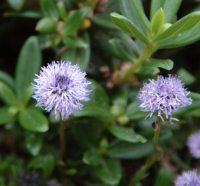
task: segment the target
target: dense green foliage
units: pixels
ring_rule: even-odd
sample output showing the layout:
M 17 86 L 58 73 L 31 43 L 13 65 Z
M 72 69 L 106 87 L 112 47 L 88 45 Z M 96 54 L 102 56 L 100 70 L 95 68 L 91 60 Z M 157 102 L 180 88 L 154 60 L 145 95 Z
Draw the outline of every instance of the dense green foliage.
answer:
M 191 67 L 184 57 L 185 46 L 194 43 L 200 39 L 200 11 L 197 3 L 181 16 L 176 16 L 183 0 L 176 0 L 132 0 L 40 0 L 36 1 L 22 0 L 10 0 L 0 3 L 3 19 L 15 20 L 26 33 L 26 26 L 19 22 L 20 19 L 27 19 L 33 22 L 36 31 L 32 30 L 20 50 L 15 65 L 3 65 L 8 61 L 4 62 L 0 71 L 0 186 L 30 186 L 30 183 L 25 183 L 29 176 L 33 178 L 32 186 L 49 186 L 48 182 L 53 179 L 57 180 L 61 186 L 110 186 L 143 185 L 168 186 L 172 185 L 175 175 L 181 171 L 200 166 L 191 157 L 185 145 L 186 138 L 191 132 L 197 130 L 200 114 L 200 96 L 198 92 L 199 70 Z M 64 160 L 59 160 L 59 121 L 55 120 L 52 113 L 45 113 L 42 109 L 35 107 L 35 101 L 31 98 L 32 94 L 31 84 L 35 75 L 39 71 L 41 66 L 53 60 L 62 60 L 70 61 L 80 65 L 83 71 L 87 72 L 89 80 L 93 83 L 90 87 L 92 91 L 89 102 L 84 103 L 84 107 L 69 118 L 66 134 L 66 150 Z M 193 100 L 192 105 L 178 111 L 173 115 L 180 120 L 172 124 L 168 123 L 162 125 L 159 142 L 163 148 L 164 154 L 161 160 L 155 161 L 142 173 L 138 171 L 153 154 L 153 147 L 152 142 L 153 130 L 152 125 L 154 118 L 145 119 L 148 113 L 141 112 L 136 99 L 137 93 L 146 79 L 155 77 L 159 74 L 174 74 L 176 73 L 191 90 L 190 96 Z M 0 37 L 2 37 L 3 30 L 0 29 Z M 4 23 L 5 29 L 9 28 Z M 183 47 L 179 50 L 173 49 Z

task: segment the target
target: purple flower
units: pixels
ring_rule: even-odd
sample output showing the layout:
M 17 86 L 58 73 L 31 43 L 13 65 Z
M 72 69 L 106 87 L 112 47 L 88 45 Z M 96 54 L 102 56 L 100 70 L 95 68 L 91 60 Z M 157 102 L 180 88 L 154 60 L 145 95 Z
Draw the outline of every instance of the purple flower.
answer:
M 196 170 L 192 170 L 190 171 L 186 171 L 182 172 L 182 174 L 178 176 L 175 180 L 175 186 L 200 186 L 200 176 L 197 172 Z
M 35 98 L 37 102 L 37 106 L 42 108 L 49 112 L 54 111 L 57 118 L 61 115 L 62 119 L 65 119 L 74 112 L 82 108 L 82 101 L 89 101 L 88 95 L 89 97 L 90 91 L 86 89 L 90 82 L 86 78 L 86 73 L 82 72 L 81 71 L 78 65 L 73 65 L 69 62 L 61 61 L 62 62 L 57 61 L 57 62 L 54 61 L 46 67 L 42 67 L 40 72 L 34 80 L 33 89 L 34 93 L 33 98 Z
M 166 120 L 170 120 L 171 118 L 172 112 L 176 111 L 180 108 L 190 105 L 192 102 L 192 100 L 186 96 L 190 93 L 183 88 L 183 86 L 182 82 L 175 77 L 171 75 L 167 76 L 169 77 L 158 76 L 157 80 L 149 80 L 149 82 L 144 84 L 143 88 L 139 91 L 138 98 L 140 105 L 141 110 L 143 111 L 150 112 L 149 117 L 151 117 L 155 112 L 163 121 Z
M 193 133 L 188 137 L 187 141 L 187 145 L 189 149 L 191 155 L 195 158 L 200 158 L 200 130 L 198 131 Z

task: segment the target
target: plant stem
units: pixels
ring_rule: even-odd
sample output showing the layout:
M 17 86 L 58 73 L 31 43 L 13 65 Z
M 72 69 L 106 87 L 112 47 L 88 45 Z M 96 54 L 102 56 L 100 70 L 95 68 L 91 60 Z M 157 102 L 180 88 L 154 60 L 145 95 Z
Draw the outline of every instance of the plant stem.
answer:
M 65 152 L 65 132 L 67 124 L 65 120 L 64 122 L 60 116 L 60 128 L 59 132 L 60 142 L 60 160 L 63 160 Z
M 148 173 L 146 173 L 149 168 L 158 161 L 159 161 L 163 154 L 163 152 L 160 146 L 159 145 L 159 137 L 160 133 L 161 123 L 156 123 L 155 127 L 154 128 L 154 134 L 152 142 L 153 143 L 154 151 L 154 152 L 150 158 L 148 158 L 144 165 L 133 175 L 128 185 L 129 186 L 136 186 L 138 182 L 144 178 L 147 174 Z
M 129 76 L 133 74 L 139 70 L 142 65 L 145 61 L 146 60 L 150 58 L 157 49 L 157 47 L 155 45 L 151 44 L 147 45 L 146 45 L 143 52 L 140 54 L 138 58 L 134 59 L 134 61 L 130 68 L 126 69 L 123 73 L 122 75 L 122 79 L 125 79 Z

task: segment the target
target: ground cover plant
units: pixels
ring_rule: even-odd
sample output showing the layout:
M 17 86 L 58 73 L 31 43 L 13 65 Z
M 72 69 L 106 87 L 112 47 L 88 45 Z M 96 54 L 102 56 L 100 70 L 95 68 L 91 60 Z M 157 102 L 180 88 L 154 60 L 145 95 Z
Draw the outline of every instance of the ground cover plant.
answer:
M 9 0 L 0 2 L 1 21 L 0 34 L 0 142 L 0 186 L 152 186 L 200 186 L 199 162 L 200 154 L 200 139 L 199 124 L 200 110 L 199 67 L 200 13 L 199 0 L 80 0 Z

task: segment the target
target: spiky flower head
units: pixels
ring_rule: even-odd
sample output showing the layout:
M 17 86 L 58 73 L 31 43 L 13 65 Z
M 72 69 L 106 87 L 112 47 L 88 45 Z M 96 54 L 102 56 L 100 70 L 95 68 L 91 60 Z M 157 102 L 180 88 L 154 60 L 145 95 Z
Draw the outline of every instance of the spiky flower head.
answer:
M 52 63 L 47 65 L 47 67 L 42 67 L 40 72 L 34 80 L 33 87 L 33 91 L 34 93 L 33 98 L 35 98 L 37 102 L 37 106 L 42 108 L 49 112 L 54 111 L 58 119 L 60 114 L 63 120 L 76 111 L 82 109 L 82 102 L 89 100 L 88 95 L 89 97 L 90 91 L 86 88 L 90 83 L 86 78 L 86 73 L 81 71 L 78 65 L 73 65 L 69 62 L 63 61 L 56 61 L 58 62 L 53 61 Z
M 178 176 L 175 180 L 175 186 L 200 186 L 200 176 L 197 172 L 196 170 L 189 170 L 191 171 L 186 171 L 182 172 L 182 174 Z
M 187 98 L 189 93 L 186 89 L 184 89 L 182 82 L 174 76 L 170 75 L 167 77 L 160 76 L 155 80 L 149 80 L 149 82 L 144 84 L 143 88 L 139 91 L 138 98 L 140 105 L 141 110 L 143 111 L 150 112 L 149 117 L 150 117 L 155 113 L 156 113 L 158 117 L 162 119 L 162 121 L 167 120 L 171 120 L 171 116 L 173 112 L 178 110 L 180 108 L 190 105 L 192 102 L 191 98 Z
M 195 158 L 200 158 L 200 130 L 198 131 L 193 133 L 188 137 L 187 141 L 187 145 L 189 149 L 191 155 Z

